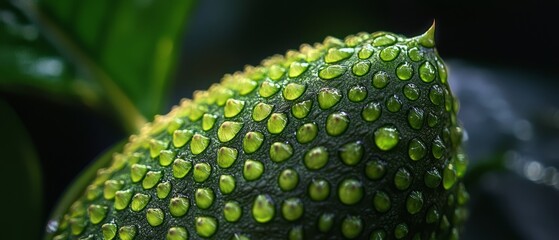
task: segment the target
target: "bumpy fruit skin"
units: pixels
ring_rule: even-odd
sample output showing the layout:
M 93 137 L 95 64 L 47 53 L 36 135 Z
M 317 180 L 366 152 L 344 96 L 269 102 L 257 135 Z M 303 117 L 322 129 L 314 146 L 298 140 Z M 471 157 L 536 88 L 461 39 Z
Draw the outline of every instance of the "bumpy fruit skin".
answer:
M 168 114 L 156 117 L 154 122 L 145 126 L 139 134 L 132 136 L 122 152 L 114 155 L 111 165 L 98 170 L 98 175 L 62 216 L 54 216 L 58 227 L 50 235 L 55 239 L 310 239 L 457 239 L 467 212 L 465 205 L 469 196 L 460 180 L 464 174 L 467 160 L 460 147 L 462 130 L 457 122 L 458 103 L 451 93 L 447 80 L 447 71 L 434 46 L 432 26 L 425 34 L 412 38 L 385 32 L 365 33 L 349 36 L 344 41 L 330 37 L 314 46 L 302 45 L 299 51 L 288 51 L 285 56 L 274 56 L 263 61 L 260 67 L 247 66 L 244 71 L 224 76 L 220 84 L 212 85 L 209 90 L 196 92 L 193 100 L 185 99 Z

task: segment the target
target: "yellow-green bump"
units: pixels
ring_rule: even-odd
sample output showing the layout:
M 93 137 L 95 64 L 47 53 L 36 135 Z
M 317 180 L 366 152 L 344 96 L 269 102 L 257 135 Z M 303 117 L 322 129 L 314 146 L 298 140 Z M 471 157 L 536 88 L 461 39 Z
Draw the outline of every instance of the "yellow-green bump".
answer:
M 408 148 L 408 155 L 412 161 L 417 161 L 421 159 L 426 156 L 427 150 L 425 145 L 419 138 L 415 138 L 411 140 L 410 141 Z
M 358 142 L 354 142 L 348 143 L 344 145 L 340 148 L 339 153 L 341 159 L 343 163 L 349 166 L 352 166 L 357 164 L 361 161 L 364 151 L 364 149 L 361 142 L 357 141 Z
M 119 229 L 119 238 L 122 240 L 133 240 L 136 235 L 137 231 L 136 227 L 132 225 L 127 225 L 129 226 L 124 226 Z
M 436 207 L 434 206 L 433 206 L 428 209 L 425 217 L 425 221 L 429 224 L 431 224 L 435 223 L 439 221 L 440 215 Z
M 126 208 L 129 204 L 132 198 L 132 195 L 133 193 L 131 189 L 129 189 L 125 190 L 118 191 L 115 193 L 114 208 L 117 210 L 122 210 Z
M 278 178 L 278 184 L 281 190 L 284 191 L 290 191 L 296 188 L 297 184 L 298 186 L 299 178 L 298 174 L 295 170 L 291 169 L 284 169 L 280 174 Z
M 304 238 L 303 229 L 301 225 L 297 225 L 293 227 L 288 231 L 287 238 L 290 240 L 304 240 Z
M 403 168 L 399 168 L 395 174 L 394 179 L 394 183 L 395 187 L 399 190 L 403 190 L 407 189 L 410 185 L 412 180 L 410 172 L 405 168 L 401 167 Z
M 188 238 L 188 231 L 183 227 L 171 227 L 167 232 L 166 236 L 166 240 L 187 240 Z
M 300 143 L 308 143 L 314 140 L 316 137 L 318 133 L 318 128 L 316 124 L 312 123 L 306 123 L 298 128 L 296 135 L 297 141 Z
M 363 230 L 363 223 L 362 219 L 358 216 L 349 216 L 343 219 L 341 226 L 341 231 L 343 236 L 349 239 L 354 239 L 358 237 L 360 237 L 359 236 Z
M 231 222 L 237 222 L 240 218 L 242 214 L 242 209 L 239 203 L 235 201 L 229 201 L 225 203 L 223 210 L 223 214 L 226 221 Z
M 450 164 L 447 164 L 443 171 L 443 181 L 442 179 L 444 189 L 448 190 L 453 187 L 457 180 L 456 171 L 453 164 L 449 163 Z
M 400 48 L 399 48 L 396 46 L 390 46 L 381 50 L 379 54 L 381 60 L 388 62 L 393 60 L 397 58 L 400 52 Z
M 436 71 L 435 68 L 430 62 L 426 61 L 419 67 L 419 74 L 422 81 L 427 83 L 431 82 L 435 79 L 436 75 Z
M 329 65 L 329 66 L 322 68 L 318 73 L 319 78 L 320 78 L 324 80 L 329 80 L 337 78 L 344 74 L 347 68 L 345 66 L 341 65 Z
M 442 178 L 437 168 L 433 167 L 432 169 L 427 171 L 424 176 L 424 182 L 427 187 L 432 188 L 436 188 L 440 185 Z
M 85 219 L 79 218 L 73 218 L 71 219 L 70 220 L 70 226 L 72 235 L 78 235 L 82 233 L 85 228 L 87 224 L 87 222 Z
M 138 164 L 133 164 L 130 169 L 130 175 L 132 182 L 137 182 L 141 181 L 144 177 L 148 170 L 148 168 L 146 165 Z
M 312 201 L 320 201 L 324 200 L 329 197 L 330 191 L 330 185 L 326 180 L 322 179 L 313 179 L 310 184 L 308 188 L 308 193 Z
M 329 232 L 332 228 L 335 219 L 335 215 L 330 213 L 325 213 L 321 214 L 318 220 L 318 230 L 324 233 Z
M 219 187 L 222 194 L 229 194 L 233 192 L 236 186 L 236 182 L 234 177 L 231 175 L 221 175 L 219 181 Z
M 331 136 L 338 136 L 344 133 L 348 127 L 350 122 L 348 115 L 344 112 L 337 112 L 329 115 L 328 116 L 326 120 L 326 132 Z
M 264 171 L 264 166 L 262 162 L 248 159 L 247 161 L 246 159 L 243 169 L 243 175 L 244 179 L 248 181 L 252 181 L 256 180 L 260 178 Z
M 242 122 L 226 121 L 222 123 L 218 129 L 217 134 L 218 138 L 220 142 L 228 142 L 230 141 L 237 136 L 244 124 Z
M 167 166 L 171 164 L 176 154 L 174 151 L 168 150 L 162 150 L 159 155 L 159 162 L 161 166 Z
M 378 160 L 374 160 L 367 162 L 365 169 L 365 173 L 368 178 L 372 180 L 378 180 L 382 178 L 386 172 L 385 164 L 383 163 Z
M 160 171 L 149 171 L 146 175 L 146 176 L 142 182 L 142 187 L 145 189 L 150 189 L 156 186 L 159 182 L 162 177 L 162 172 Z
M 163 199 L 167 197 L 171 190 L 171 183 L 168 181 L 157 184 L 156 193 L 156 194 L 159 199 Z
M 304 163 L 307 168 L 311 170 L 317 170 L 323 168 L 328 162 L 328 152 L 326 148 L 321 146 L 310 149 L 307 153 L 306 151 L 304 158 Z
M 192 162 L 181 159 L 175 159 L 175 161 L 173 163 L 172 169 L 173 175 L 175 178 L 179 178 L 179 179 L 183 178 L 189 173 L 192 168 Z
M 337 89 L 333 88 L 321 88 L 319 92 L 317 98 L 319 105 L 320 109 L 328 109 L 334 106 L 341 100 L 342 96 L 341 92 Z
M 90 205 L 88 208 L 88 213 L 90 221 L 93 224 L 97 224 L 104 220 L 107 215 L 108 209 L 108 207 L 107 206 L 99 205 L 93 204 L 95 205 Z
M 267 122 L 267 127 L 268 131 L 272 134 L 278 134 L 282 133 L 286 126 L 288 122 L 288 119 L 286 114 L 282 113 L 272 113 L 270 117 Z
M 191 150 L 192 154 L 196 155 L 201 153 L 206 150 L 206 149 L 210 143 L 210 138 L 207 137 L 200 134 L 196 133 L 192 138 L 190 145 Z
M 208 188 L 200 188 L 196 190 L 195 195 L 195 202 L 198 208 L 203 209 L 207 209 L 213 204 L 215 197 L 215 195 L 212 189 Z
M 386 102 L 386 106 L 389 111 L 394 113 L 399 111 L 401 109 L 402 105 L 402 103 L 398 96 L 395 94 L 388 98 Z
M 387 73 L 383 71 L 379 71 L 375 73 L 372 78 L 372 84 L 375 88 L 380 89 L 381 89 L 387 86 L 390 81 L 390 79 Z
M 217 163 L 220 168 L 228 168 L 233 165 L 233 164 L 236 160 L 238 155 L 238 151 L 236 149 L 227 147 L 222 147 L 218 150 L 217 155 Z
M 374 138 L 376 146 L 380 149 L 384 151 L 387 151 L 392 149 L 398 144 L 399 140 L 399 133 L 397 129 L 393 126 L 385 126 L 377 129 L 374 133 Z
M 309 64 L 305 62 L 292 62 L 290 66 L 288 72 L 288 76 L 291 78 L 295 78 L 299 76 L 307 70 L 309 66 Z
M 382 111 L 380 103 L 376 102 L 371 102 L 364 106 L 361 115 L 363 119 L 364 120 L 370 122 L 376 121 L 380 116 Z
M 373 40 L 372 45 L 376 47 L 382 46 L 386 46 L 394 44 L 396 42 L 396 38 L 393 36 L 389 34 L 385 34 L 377 37 Z
M 137 193 L 132 199 L 132 201 L 130 205 L 131 209 L 136 212 L 143 210 L 149 202 L 151 197 L 150 196 L 145 194 Z
M 149 224 L 154 227 L 162 224 L 164 220 L 164 211 L 158 208 L 148 208 L 146 212 L 146 218 Z
M 403 223 L 399 223 L 394 229 L 394 235 L 396 238 L 397 239 L 401 239 L 405 238 L 408 234 L 409 231 L 408 228 L 407 224 Z
M 231 118 L 236 116 L 243 110 L 245 103 L 244 101 L 233 99 L 228 99 L 225 105 L 224 110 L 224 116 L 227 118 Z
M 383 240 L 387 239 L 386 235 L 386 231 L 382 229 L 376 229 L 378 230 L 374 230 L 370 235 L 370 240 Z
M 208 131 L 212 129 L 217 119 L 217 116 L 212 114 L 204 114 L 203 118 L 202 119 L 202 128 L 204 131 Z
M 271 160 L 278 163 L 284 161 L 288 159 L 292 156 L 293 152 L 293 148 L 292 147 L 289 143 L 279 142 L 274 142 L 270 147 L 269 155 Z
M 365 87 L 360 85 L 358 85 L 353 87 L 348 90 L 348 99 L 353 102 L 362 102 L 367 96 L 367 91 Z
M 405 80 L 404 81 L 411 79 L 411 76 L 412 78 L 414 72 L 413 69 L 412 65 L 406 62 L 404 62 L 397 67 L 396 72 L 397 77 L 401 80 Z
M 312 101 L 310 100 L 306 100 L 301 102 L 300 102 L 293 105 L 291 109 L 291 112 L 293 116 L 299 119 L 301 119 L 307 116 L 309 113 L 312 107 Z
M 190 203 L 188 198 L 184 197 L 174 197 L 170 199 L 169 206 L 169 210 L 170 214 L 174 217 L 180 217 L 184 216 L 187 212 L 190 206 Z
M 295 100 L 302 96 L 306 89 L 306 87 L 304 84 L 290 83 L 286 85 L 283 91 L 283 97 L 287 100 Z
M 267 98 L 272 96 L 278 92 L 280 88 L 280 86 L 279 84 L 268 81 L 264 81 L 261 85 L 259 91 L 259 95 L 264 98 Z
M 266 194 L 259 194 L 255 199 L 252 206 L 252 216 L 256 221 L 260 223 L 264 223 L 268 222 L 272 220 L 275 214 L 275 208 L 273 199 L 270 196 Z
M 408 196 L 406 202 L 406 208 L 409 214 L 415 214 L 417 213 L 422 209 L 423 205 L 423 194 L 419 191 L 412 191 Z
M 86 193 L 85 194 L 86 198 L 88 201 L 92 201 L 96 199 L 100 196 L 102 192 L 100 187 L 97 185 L 91 184 L 93 185 L 89 185 L 86 189 Z
M 200 183 L 206 181 L 209 177 L 211 173 L 211 167 L 208 163 L 202 162 L 204 163 L 197 163 L 194 167 L 193 173 L 193 177 L 194 181 Z
M 373 205 L 376 211 L 383 213 L 387 212 L 391 207 L 391 200 L 387 193 L 383 191 L 379 191 L 377 192 L 376 192 L 373 198 Z
M 168 144 L 165 142 L 153 139 L 152 138 L 149 142 L 149 146 L 150 154 L 151 158 L 155 158 L 158 157 L 161 151 L 162 150 L 166 149 Z
M 431 151 L 434 158 L 435 157 L 436 159 L 440 159 L 443 157 L 445 150 L 445 146 L 439 136 L 437 136 L 433 142 Z
M 286 71 L 287 70 L 279 65 L 273 65 L 269 68 L 268 72 L 268 76 L 273 80 L 278 80 L 283 76 Z
M 370 47 L 372 46 L 368 44 L 362 47 L 358 53 L 358 58 L 361 59 L 367 59 L 371 57 L 374 52 L 374 48 Z
M 215 231 L 216 233 L 218 227 L 218 223 L 216 219 L 212 217 L 206 216 L 200 216 L 195 218 L 195 228 L 198 235 L 205 238 L 208 238 L 215 234 Z
M 103 224 L 101 229 L 102 229 L 103 240 L 111 240 L 115 238 L 117 233 L 117 227 L 115 224 L 111 223 L 106 223 L 108 224 Z
M 364 192 L 362 182 L 356 179 L 344 179 L 338 188 L 338 193 L 339 199 L 343 204 L 350 205 L 357 204 L 363 198 Z
M 253 109 L 252 117 L 254 121 L 258 122 L 262 121 L 268 117 L 271 113 L 274 107 L 273 105 L 268 104 L 261 102 L 257 104 L 256 104 L 254 108 Z
M 303 204 L 303 202 L 298 198 L 289 198 L 285 200 L 284 200 L 281 207 L 282 214 L 285 219 L 289 221 L 294 221 L 300 218 L 303 214 L 304 209 Z
M 264 136 L 262 133 L 258 132 L 247 132 L 243 140 L 243 148 L 244 152 L 249 154 L 255 152 L 259 149 L 262 144 L 264 140 Z
M 353 54 L 355 49 L 351 48 L 342 48 L 338 49 L 334 48 L 330 48 L 324 57 L 324 61 L 327 63 L 334 63 L 350 58 Z
M 186 130 L 175 130 L 173 133 L 173 145 L 178 148 L 182 147 L 183 146 L 189 141 L 190 141 L 194 133 L 193 131 L 184 129 Z
M 124 183 L 123 181 L 115 180 L 107 180 L 104 185 L 104 188 L 103 195 L 105 199 L 110 200 L 114 198 L 117 191 L 122 189 L 124 185 Z
M 353 65 L 352 68 L 352 73 L 357 76 L 363 76 L 369 72 L 370 66 L 371 65 L 369 61 L 359 61 Z

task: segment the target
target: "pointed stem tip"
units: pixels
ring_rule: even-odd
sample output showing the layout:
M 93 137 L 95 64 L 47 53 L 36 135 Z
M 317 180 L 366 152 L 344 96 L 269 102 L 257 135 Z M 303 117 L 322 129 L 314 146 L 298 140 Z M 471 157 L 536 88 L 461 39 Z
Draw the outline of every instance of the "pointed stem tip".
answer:
M 435 45 L 435 33 L 436 23 L 434 19 L 433 22 L 430 28 L 423 34 L 418 37 L 418 40 L 421 45 L 427 48 L 433 48 Z

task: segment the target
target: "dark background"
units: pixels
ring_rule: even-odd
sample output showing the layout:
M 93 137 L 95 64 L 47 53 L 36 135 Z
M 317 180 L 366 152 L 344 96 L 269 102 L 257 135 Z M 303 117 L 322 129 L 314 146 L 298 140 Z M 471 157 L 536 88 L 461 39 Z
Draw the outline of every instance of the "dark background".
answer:
M 469 133 L 468 149 L 474 165 L 504 151 L 524 154 L 541 160 L 546 166 L 559 167 L 559 158 L 553 149 L 558 138 L 555 111 L 559 112 L 559 79 L 557 33 L 559 22 L 559 4 L 555 1 L 361 1 L 253 1 L 201 0 L 187 26 L 181 57 L 168 101 L 168 109 L 183 97 L 190 97 L 194 90 L 205 89 L 213 83 L 218 82 L 223 74 L 241 70 L 245 64 L 256 65 L 264 58 L 277 53 L 283 54 L 288 49 L 297 49 L 301 43 L 319 42 L 329 35 L 339 38 L 362 31 L 371 32 L 385 30 L 411 36 L 422 34 L 436 19 L 437 30 L 436 35 L 438 52 L 449 63 L 454 91 L 462 100 L 461 118 Z M 44 208 L 50 210 L 73 178 L 97 155 L 126 136 L 111 120 L 111 116 L 93 111 L 84 105 L 63 103 L 37 95 L 33 97 L 16 95 L 0 91 L 0 97 L 6 100 L 17 112 L 31 136 L 41 160 L 44 183 Z M 559 220 L 559 191 L 553 187 L 529 181 L 521 174 L 503 172 L 492 174 L 476 180 L 469 188 L 472 195 L 471 217 L 464 236 L 468 239 L 553 239 L 558 234 Z M 533 138 L 526 139 L 517 137 L 512 121 L 510 127 L 494 116 L 500 108 L 496 102 L 506 102 L 509 120 L 528 119 Z M 540 115 L 545 116 L 542 124 L 539 120 Z

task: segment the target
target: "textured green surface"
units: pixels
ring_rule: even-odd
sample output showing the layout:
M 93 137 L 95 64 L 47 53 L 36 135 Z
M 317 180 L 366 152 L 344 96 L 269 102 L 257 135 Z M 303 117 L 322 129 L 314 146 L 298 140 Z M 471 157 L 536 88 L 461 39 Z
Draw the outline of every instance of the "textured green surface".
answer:
M 98 176 L 87 188 L 104 194 L 85 195 L 69 206 L 66 214 L 55 219 L 59 224 L 53 235 L 75 239 L 117 235 L 121 238 L 156 239 L 164 236 L 221 239 L 240 238 L 261 239 L 386 238 L 449 239 L 459 232 L 466 215 L 465 205 L 469 197 L 460 181 L 466 161 L 460 147 L 461 132 L 456 119 L 455 99 L 450 93 L 444 65 L 435 51 L 432 28 L 423 35 L 412 39 L 386 32 L 362 33 L 347 37 L 344 41 L 330 37 L 314 46 L 302 45 L 300 51 L 288 51 L 285 56 L 273 56 L 256 67 L 248 66 L 244 71 L 224 76 L 220 84 L 215 84 L 207 91 L 197 92 L 193 100 L 185 99 L 167 115 L 157 117 L 153 123 L 146 125 L 138 135 L 132 136 L 122 153 L 115 155 L 112 164 L 98 171 Z M 167 194 L 160 193 L 168 186 L 170 190 Z

